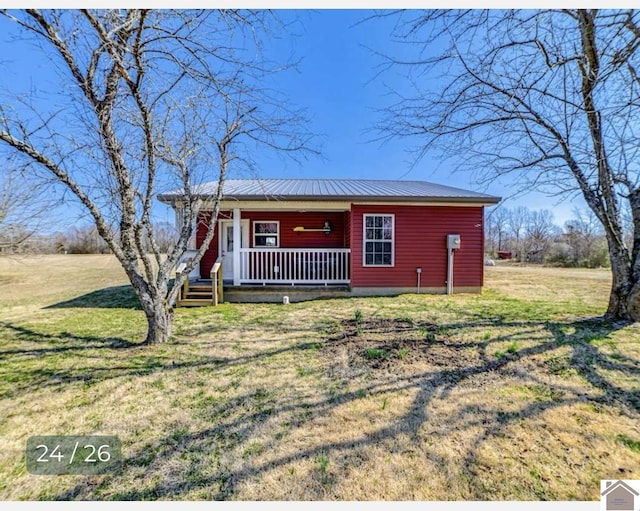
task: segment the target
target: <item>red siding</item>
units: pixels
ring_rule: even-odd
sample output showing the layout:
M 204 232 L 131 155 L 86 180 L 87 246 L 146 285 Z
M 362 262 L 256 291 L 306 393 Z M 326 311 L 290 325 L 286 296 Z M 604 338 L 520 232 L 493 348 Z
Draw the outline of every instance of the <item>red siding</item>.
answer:
M 421 287 L 446 287 L 447 259 L 446 234 L 461 234 L 461 248 L 454 253 L 454 287 L 474 287 L 483 285 L 483 207 L 413 206 L 383 206 L 353 205 L 351 216 L 351 287 L 415 287 L 417 283 L 416 268 L 422 267 Z M 365 213 L 395 214 L 395 228 L 394 267 L 363 267 L 363 217 Z
M 344 247 L 349 249 L 351 241 L 351 211 L 344 211 Z
M 258 220 L 267 220 L 280 221 L 280 248 L 344 248 L 344 214 L 340 212 L 325 213 L 321 212 L 269 212 L 242 211 L 241 218 L 250 220 L 250 246 L 253 246 L 253 221 Z M 325 221 L 329 221 L 332 228 L 331 233 L 327 235 L 322 232 L 294 232 L 294 228 L 300 226 L 311 229 L 318 229 L 324 226 Z
M 250 222 L 249 242 L 251 247 L 253 246 L 253 221 L 258 220 L 280 221 L 280 248 L 341 248 L 347 246 L 344 241 L 348 239 L 345 232 L 345 219 L 349 213 L 337 212 L 303 212 L 251 211 L 241 211 L 241 218 Z M 209 275 L 211 268 L 218 256 L 218 229 L 200 264 L 201 275 L 204 279 Z M 197 232 L 197 247 L 201 246 L 211 214 L 207 212 L 201 214 Z M 332 228 L 330 235 L 323 232 L 294 232 L 294 228 L 299 226 L 318 229 L 324 226 L 325 221 L 329 221 Z M 231 219 L 231 212 L 220 212 L 219 219 Z
M 202 278 L 209 278 L 211 269 L 218 256 L 218 229 L 217 226 L 212 240 L 200 263 L 200 274 Z M 201 212 L 198 217 L 198 221 L 196 239 L 196 247 L 198 248 L 202 246 L 211 217 L 211 212 Z

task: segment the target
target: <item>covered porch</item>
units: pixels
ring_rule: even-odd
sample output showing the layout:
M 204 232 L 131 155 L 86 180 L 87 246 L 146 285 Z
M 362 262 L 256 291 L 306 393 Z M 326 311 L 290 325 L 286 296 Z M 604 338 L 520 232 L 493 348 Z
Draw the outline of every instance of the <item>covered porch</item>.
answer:
M 223 301 L 281 301 L 283 296 L 288 296 L 292 302 L 323 296 L 346 296 L 350 293 L 351 271 L 350 227 L 351 223 L 350 203 L 340 202 L 315 203 L 295 201 L 274 201 L 256 201 L 224 202 L 218 215 L 214 236 L 198 267 L 191 273 L 178 301 L 179 305 L 193 306 L 219 303 Z M 191 247 L 196 250 L 203 245 L 211 219 L 211 211 L 201 211 L 198 218 L 195 235 Z
M 215 235 L 205 256 L 201 262 L 199 279 L 211 279 L 210 272 L 215 262 L 221 260 L 220 276 L 225 286 L 348 286 L 350 282 L 351 263 L 350 234 L 350 210 L 342 204 L 333 209 L 308 209 L 309 205 L 279 203 L 277 209 L 266 208 L 263 202 L 256 208 L 234 208 L 220 211 Z M 210 217 L 203 216 L 198 223 L 197 247 L 202 243 Z

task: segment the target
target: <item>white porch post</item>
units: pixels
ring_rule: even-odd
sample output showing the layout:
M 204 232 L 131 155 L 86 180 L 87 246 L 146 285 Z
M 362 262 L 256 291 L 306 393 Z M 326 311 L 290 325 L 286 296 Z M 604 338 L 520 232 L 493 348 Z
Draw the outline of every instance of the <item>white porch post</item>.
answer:
M 240 272 L 241 256 L 240 252 L 241 244 L 241 213 L 239 208 L 233 208 L 233 248 L 234 246 L 233 255 L 233 286 L 240 286 Z

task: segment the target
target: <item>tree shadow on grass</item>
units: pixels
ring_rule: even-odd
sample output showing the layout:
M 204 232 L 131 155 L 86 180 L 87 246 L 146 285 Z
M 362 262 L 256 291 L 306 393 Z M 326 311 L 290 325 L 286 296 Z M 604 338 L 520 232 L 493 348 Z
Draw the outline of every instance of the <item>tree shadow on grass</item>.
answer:
M 454 340 L 456 330 L 474 328 L 480 332 L 489 325 L 518 328 L 517 332 L 496 335 L 481 341 L 464 341 L 451 346 L 451 350 L 476 350 L 476 361 L 412 374 L 390 374 L 380 379 L 361 378 L 358 382 L 359 388 L 328 392 L 302 401 L 287 400 L 282 403 L 254 391 L 199 408 L 199 413 L 205 413 L 212 426 L 198 431 L 174 430 L 164 438 L 149 440 L 134 447 L 118 473 L 105 477 L 96 489 L 83 482 L 57 495 L 56 500 L 93 498 L 95 489 L 117 500 L 182 499 L 195 490 L 206 489 L 207 498 L 221 500 L 237 498 L 236 492 L 239 486 L 287 465 L 323 456 L 356 466 L 367 457 L 367 449 L 411 438 L 422 443 L 420 431 L 431 419 L 428 408 L 437 400 L 450 398 L 452 392 L 463 385 L 475 385 L 475 378 L 506 378 L 549 389 L 550 399 L 509 404 L 513 408 L 505 408 L 504 400 L 496 399 L 487 403 L 479 417 L 477 404 L 461 405 L 453 420 L 454 424 L 430 424 L 436 442 L 454 432 L 467 431 L 473 439 L 462 451 L 453 468 L 443 459 L 442 470 L 452 470 L 468 477 L 472 494 L 468 500 L 489 500 L 490 493 L 480 484 L 474 483 L 481 448 L 488 442 L 504 434 L 506 430 L 524 420 L 537 418 L 547 411 L 580 403 L 598 403 L 616 407 L 620 414 L 636 417 L 640 414 L 640 395 L 638 390 L 623 388 L 601 371 L 614 371 L 640 376 L 640 361 L 628 356 L 615 357 L 602 351 L 594 341 L 606 340 L 611 333 L 627 325 L 610 323 L 599 318 L 572 322 L 534 321 L 519 322 L 472 317 L 468 322 L 440 325 Z M 406 391 L 414 391 L 410 406 L 402 413 L 373 431 L 357 435 L 347 440 L 315 442 L 296 451 L 274 456 L 265 461 L 255 461 L 249 454 L 253 439 L 262 438 L 270 420 L 281 419 L 293 430 L 313 430 L 315 420 L 327 417 L 338 407 L 368 398 Z M 572 386 L 538 378 L 532 371 L 533 366 L 544 375 L 553 374 L 542 357 L 564 347 L 570 348 L 562 361 L 564 368 L 574 370 L 586 386 L 579 392 Z M 494 343 L 521 342 L 537 338 L 536 343 L 499 357 L 491 355 Z M 308 476 L 316 487 L 317 499 L 326 498 L 325 486 L 333 480 L 320 472 Z M 132 489 L 119 489 L 129 470 L 137 471 L 140 480 L 154 482 Z M 540 486 L 535 492 L 538 500 L 555 500 L 552 491 Z M 277 452 L 280 441 L 277 434 L 263 446 L 265 450 Z M 428 459 L 439 459 L 439 454 L 427 445 L 422 447 Z M 179 462 L 186 456 L 192 458 L 187 468 Z M 244 362 L 254 362 L 250 355 Z
M 41 356 L 66 351 L 95 349 L 119 349 L 135 347 L 142 345 L 117 337 L 99 337 L 73 334 L 67 331 L 54 334 L 44 333 L 8 322 L 0 321 L 0 334 L 8 334 L 20 341 L 40 343 L 49 343 L 47 345 L 24 349 L 0 349 L 0 360 L 8 358 L 14 355 L 28 355 Z M 61 346 L 60 341 L 66 343 Z
M 218 369 L 253 363 L 289 352 L 304 351 L 308 349 L 317 349 L 318 342 L 301 342 L 291 346 L 274 348 L 252 355 L 240 355 L 236 357 L 224 357 L 192 355 L 188 360 L 180 360 L 180 353 L 157 353 L 144 343 L 134 343 L 121 338 L 110 338 L 80 335 L 63 332 L 54 334 L 41 332 L 6 322 L 0 322 L 0 339 L 10 336 L 27 343 L 37 343 L 24 348 L 8 349 L 0 348 L 0 398 L 16 397 L 37 389 L 49 388 L 53 391 L 63 386 L 75 383 L 94 384 L 109 380 L 145 376 L 155 372 L 171 373 L 179 370 L 207 368 Z M 85 363 L 68 365 L 62 370 L 59 357 L 78 357 Z M 188 341 L 155 345 L 159 348 L 188 346 Z
M 13 338 L 25 347 L 9 348 L 0 347 L 0 398 L 15 397 L 31 391 L 35 388 L 41 389 L 49 387 L 54 388 L 75 382 L 92 383 L 97 375 L 94 369 L 79 364 L 62 371 L 58 366 L 63 357 L 84 357 L 100 360 L 108 353 L 120 353 L 124 350 L 141 346 L 119 337 L 101 337 L 75 334 L 65 331 L 54 334 L 41 332 L 7 322 L 0 322 L 0 339 Z M 108 375 L 109 368 L 104 366 L 103 372 Z
M 94 308 L 117 309 L 130 309 L 141 310 L 140 304 L 130 284 L 110 287 L 98 290 L 61 302 L 47 306 L 45 309 L 74 308 Z

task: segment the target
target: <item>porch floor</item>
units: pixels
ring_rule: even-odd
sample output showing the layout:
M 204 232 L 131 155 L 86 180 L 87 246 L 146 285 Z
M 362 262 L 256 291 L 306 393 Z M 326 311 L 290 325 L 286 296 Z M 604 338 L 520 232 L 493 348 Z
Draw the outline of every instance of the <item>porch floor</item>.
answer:
M 299 302 L 322 298 L 339 298 L 351 296 L 351 287 L 343 284 L 298 284 L 294 285 L 270 284 L 263 285 L 245 284 L 234 286 L 225 281 L 224 286 L 224 302 L 237 303 L 282 303 L 285 296 L 289 297 L 289 303 Z M 197 279 L 191 283 L 195 286 L 211 286 L 211 280 L 205 279 Z

